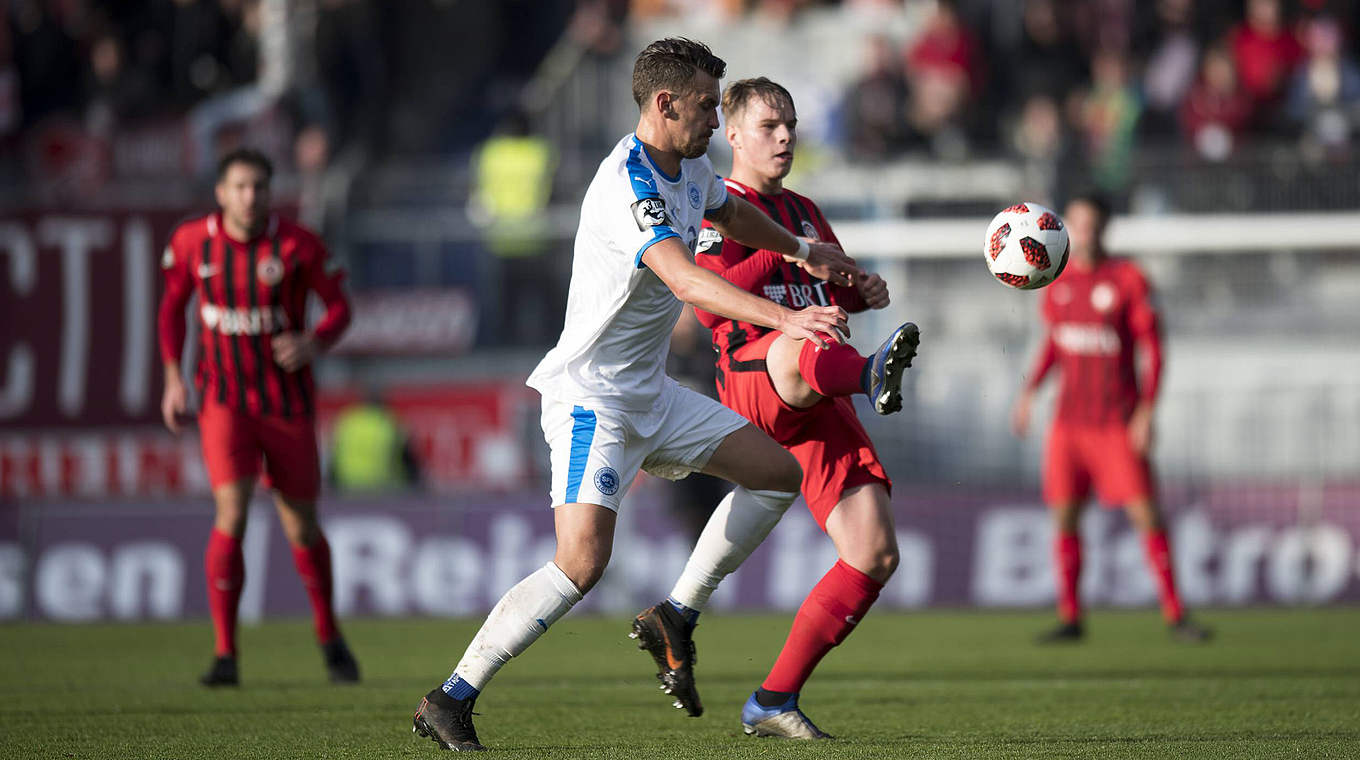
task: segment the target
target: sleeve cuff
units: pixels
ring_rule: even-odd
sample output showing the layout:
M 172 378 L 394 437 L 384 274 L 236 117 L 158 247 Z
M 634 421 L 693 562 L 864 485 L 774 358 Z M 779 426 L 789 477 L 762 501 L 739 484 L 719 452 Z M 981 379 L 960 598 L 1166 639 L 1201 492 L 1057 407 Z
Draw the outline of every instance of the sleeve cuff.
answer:
M 642 257 L 649 248 L 660 241 L 670 238 L 675 238 L 679 239 L 679 235 L 668 227 L 656 227 L 654 236 L 642 245 L 637 251 L 634 258 L 636 268 L 640 269 L 645 267 L 642 261 Z

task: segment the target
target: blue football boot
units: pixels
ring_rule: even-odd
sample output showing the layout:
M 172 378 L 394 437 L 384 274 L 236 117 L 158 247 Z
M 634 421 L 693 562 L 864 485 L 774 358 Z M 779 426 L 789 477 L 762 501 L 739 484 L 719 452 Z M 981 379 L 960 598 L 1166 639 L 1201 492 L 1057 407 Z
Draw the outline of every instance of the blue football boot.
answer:
M 904 369 L 910 366 L 920 340 L 919 327 L 908 321 L 896 329 L 870 357 L 865 378 L 865 391 L 877 412 L 885 416 L 902 409 L 901 380 Z

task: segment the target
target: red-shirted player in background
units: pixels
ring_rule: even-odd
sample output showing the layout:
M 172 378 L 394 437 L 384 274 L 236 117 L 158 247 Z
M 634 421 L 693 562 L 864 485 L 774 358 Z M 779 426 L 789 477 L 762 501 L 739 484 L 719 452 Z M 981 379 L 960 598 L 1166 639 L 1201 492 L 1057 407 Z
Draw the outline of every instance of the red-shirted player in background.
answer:
M 1158 317 L 1145 276 L 1131 260 L 1109 256 L 1101 242 L 1109 214 L 1108 202 L 1096 194 L 1074 197 L 1064 213 L 1071 247 L 1068 265 L 1059 279 L 1044 290 L 1041 311 L 1047 334 L 1013 411 L 1013 428 L 1018 436 L 1027 433 L 1035 391 L 1055 364 L 1061 369 L 1062 384 L 1044 458 L 1042 491 L 1055 519 L 1059 626 L 1039 637 L 1042 642 L 1077 641 L 1083 634 L 1078 588 L 1082 561 L 1079 528 L 1080 515 L 1092 488 L 1105 505 L 1122 506 L 1143 537 L 1147 560 L 1158 586 L 1163 614 L 1175 638 L 1190 641 L 1208 640 L 1211 631 L 1188 621 L 1175 585 L 1171 555 L 1149 463 L 1154 409 L 1162 362 Z M 1142 379 L 1137 377 L 1135 350 L 1142 351 Z
M 197 294 L 201 335 L 196 384 L 201 402 L 198 418 L 202 447 L 217 511 L 205 555 L 208 597 L 215 633 L 215 660 L 200 682 L 209 686 L 238 685 L 236 619 L 244 578 L 242 543 L 252 492 L 263 461 L 279 517 L 312 606 L 316 635 L 332 682 L 357 682 L 358 666 L 340 634 L 333 609 L 331 551 L 317 521 L 316 501 L 321 480 L 314 424 L 314 387 L 309 365 L 313 358 L 336 341 L 350 321 L 350 306 L 340 287 L 341 273 L 327 271 L 327 252 L 312 232 L 270 213 L 271 163 L 259 152 L 240 148 L 221 159 L 215 193 L 221 211 L 178 226 L 162 259 L 166 285 L 159 312 L 160 343 L 166 376 L 161 412 L 168 429 L 179 433 L 179 417 L 187 412 L 187 394 L 180 364 L 186 330 L 185 306 Z M 311 331 L 306 329 L 305 310 L 309 290 L 320 295 L 326 314 Z
M 898 327 L 872 356 L 864 357 L 846 343 L 832 343 L 824 349 L 767 329 L 696 311 L 701 322 L 712 330 L 717 351 L 719 400 L 751 421 L 795 455 L 804 472 L 801 490 L 817 523 L 830 535 L 840 558 L 813 589 L 797 613 L 784 646 L 767 678 L 743 706 L 742 721 L 746 733 L 804 739 L 827 738 L 799 709 L 799 693 L 819 661 L 854 630 L 898 565 L 899 557 L 889 497 L 890 482 L 849 396 L 865 393 L 881 415 L 901 409 L 901 376 L 915 354 L 920 332 L 911 322 Z M 792 98 L 785 88 L 763 77 L 733 82 L 725 91 L 722 105 L 734 163 L 727 189 L 753 203 L 796 235 L 829 242 L 839 242 L 817 206 L 809 199 L 785 189 L 781 183 L 792 167 L 797 118 Z M 852 280 L 816 260 L 802 261 L 724 239 L 706 222 L 697 245 L 696 262 L 747 290 L 790 307 L 837 305 L 852 313 L 889 305 L 888 287 L 877 274 L 860 273 Z

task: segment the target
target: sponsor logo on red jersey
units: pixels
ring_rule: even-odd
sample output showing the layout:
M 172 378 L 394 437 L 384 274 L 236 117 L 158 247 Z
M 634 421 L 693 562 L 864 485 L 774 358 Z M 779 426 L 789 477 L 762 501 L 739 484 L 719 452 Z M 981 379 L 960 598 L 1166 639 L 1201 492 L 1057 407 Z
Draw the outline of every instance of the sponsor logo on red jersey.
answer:
M 286 312 L 281 306 L 265 308 L 224 307 L 214 304 L 205 304 L 201 306 L 200 312 L 204 325 L 209 329 L 226 336 L 243 335 L 266 335 L 287 330 L 289 322 Z
M 1090 356 L 1118 356 L 1122 347 L 1121 339 L 1115 329 L 1108 325 L 1097 323 L 1061 323 L 1054 327 L 1054 340 L 1061 349 L 1070 354 Z

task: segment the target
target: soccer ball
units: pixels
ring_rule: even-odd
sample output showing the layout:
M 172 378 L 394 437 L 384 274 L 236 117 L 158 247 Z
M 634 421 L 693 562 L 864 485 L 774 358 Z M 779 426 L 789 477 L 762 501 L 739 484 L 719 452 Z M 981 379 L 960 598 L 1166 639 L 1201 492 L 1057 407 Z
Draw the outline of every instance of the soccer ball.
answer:
M 1068 234 L 1060 217 L 1049 209 L 1034 203 L 1025 202 L 1014 205 L 998 213 L 988 226 L 983 248 L 986 265 L 995 278 L 1009 287 L 1028 290 L 1043 287 L 1056 279 L 1067 262 L 1069 250 Z

